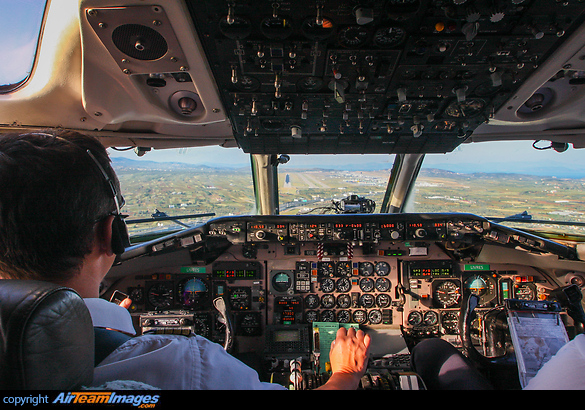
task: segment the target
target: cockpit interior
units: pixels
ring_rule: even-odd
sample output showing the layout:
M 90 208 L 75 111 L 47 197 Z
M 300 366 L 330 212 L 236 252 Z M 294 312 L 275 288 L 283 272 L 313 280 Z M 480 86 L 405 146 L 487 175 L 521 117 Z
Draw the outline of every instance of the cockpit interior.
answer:
M 424 382 L 411 370 L 410 350 L 423 339 L 441 338 L 482 363 L 499 359 L 513 376 L 497 376 L 498 389 L 520 389 L 510 312 L 556 315 L 570 339 L 583 332 L 582 290 L 585 286 L 585 236 L 549 237 L 471 212 L 408 212 L 407 203 L 426 155 L 450 153 L 461 146 L 496 141 L 544 141 L 557 151 L 585 148 L 585 6 L 582 0 L 214 0 L 108 0 L 48 1 L 41 17 L 41 31 L 31 71 L 22 81 L 0 86 L 0 133 L 36 131 L 50 128 L 69 129 L 95 136 L 107 147 L 131 147 L 141 155 L 152 150 L 214 146 L 237 148 L 250 156 L 256 212 L 245 215 L 226 215 L 139 242 L 133 240 L 103 281 L 101 298 L 117 300 L 119 291 L 132 299 L 130 310 L 137 333 L 198 334 L 223 346 L 231 354 L 257 371 L 261 380 L 307 391 L 322 385 L 327 378 L 330 337 L 341 325 L 362 328 L 372 339 L 368 369 L 359 387 L 368 390 L 424 390 Z M 290 155 L 395 155 L 380 210 L 359 195 L 348 197 L 336 214 L 287 215 L 281 213 L 278 190 L 278 166 Z

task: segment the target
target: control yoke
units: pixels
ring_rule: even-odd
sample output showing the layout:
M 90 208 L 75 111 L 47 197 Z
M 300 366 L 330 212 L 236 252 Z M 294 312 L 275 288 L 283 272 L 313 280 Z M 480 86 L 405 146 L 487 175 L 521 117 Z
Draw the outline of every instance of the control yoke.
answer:
M 214 308 L 220 313 L 219 321 L 225 325 L 225 334 L 224 349 L 229 352 L 233 345 L 233 334 L 234 336 L 233 325 L 225 301 L 222 297 L 218 297 L 213 300 L 213 304 Z

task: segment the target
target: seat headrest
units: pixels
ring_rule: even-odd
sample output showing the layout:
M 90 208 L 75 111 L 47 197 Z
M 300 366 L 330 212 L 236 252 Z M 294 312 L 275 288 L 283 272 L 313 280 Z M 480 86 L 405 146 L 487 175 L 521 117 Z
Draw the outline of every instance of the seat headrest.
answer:
M 0 389 L 46 389 L 69 390 L 90 384 L 93 378 L 94 348 L 94 335 L 91 317 L 82 298 L 72 289 L 45 282 L 26 280 L 0 280 Z

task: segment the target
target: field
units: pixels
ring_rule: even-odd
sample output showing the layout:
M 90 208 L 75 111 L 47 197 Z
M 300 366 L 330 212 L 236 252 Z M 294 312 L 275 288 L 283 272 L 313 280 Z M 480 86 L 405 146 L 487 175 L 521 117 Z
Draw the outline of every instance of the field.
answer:
M 461 174 L 431 169 L 422 171 L 415 188 L 408 211 L 413 212 L 467 212 L 490 217 L 504 217 L 527 211 L 534 219 L 555 221 L 570 221 L 585 222 L 585 179 L 575 179 L 508 174 Z M 230 215 L 253 214 L 255 205 L 251 175 L 248 169 L 235 169 L 200 167 L 180 168 L 167 168 L 163 167 L 143 169 L 126 166 L 116 167 L 126 201 L 125 213 L 129 214 L 129 220 L 148 217 L 157 210 L 172 216 L 213 212 L 218 216 Z M 280 214 L 315 213 L 327 212 L 332 200 L 340 200 L 354 194 L 374 200 L 379 212 L 390 171 L 348 171 L 287 169 L 282 167 L 279 174 Z M 160 222 L 129 226 L 132 232 L 173 227 L 173 222 Z M 571 232 L 585 234 L 585 227 L 576 227 Z M 198 219 L 183 221 L 189 224 L 202 222 Z

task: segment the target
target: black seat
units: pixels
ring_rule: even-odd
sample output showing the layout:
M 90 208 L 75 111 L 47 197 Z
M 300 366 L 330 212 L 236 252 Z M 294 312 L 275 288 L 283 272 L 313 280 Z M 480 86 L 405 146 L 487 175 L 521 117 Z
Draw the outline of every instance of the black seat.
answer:
M 94 331 L 91 318 L 83 299 L 72 289 L 45 282 L 25 280 L 0 280 L 0 389 L 32 389 L 71 390 L 92 383 L 94 366 Z

